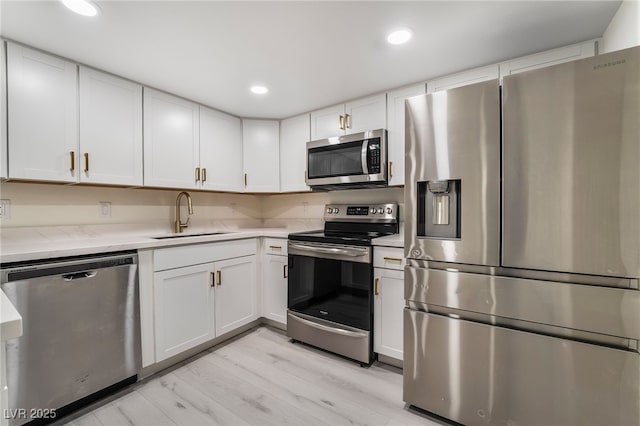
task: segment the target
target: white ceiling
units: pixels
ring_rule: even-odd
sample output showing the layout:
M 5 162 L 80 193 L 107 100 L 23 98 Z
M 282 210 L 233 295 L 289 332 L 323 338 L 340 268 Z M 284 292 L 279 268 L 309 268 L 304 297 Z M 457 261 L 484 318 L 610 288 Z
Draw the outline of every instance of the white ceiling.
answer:
M 71 13 L 59 1 L 0 1 L 0 35 L 66 57 L 243 117 L 282 118 L 374 93 L 462 70 L 602 36 L 621 1 L 475 1 L 351 2 L 319 1 L 315 2 L 123 1 L 96 0 L 103 12 L 96 18 L 87 18 Z M 407 45 L 393 46 L 385 42 L 386 33 L 398 26 L 406 26 L 414 30 L 414 37 Z M 249 86 L 259 82 L 271 89 L 266 96 L 255 96 L 248 91 Z

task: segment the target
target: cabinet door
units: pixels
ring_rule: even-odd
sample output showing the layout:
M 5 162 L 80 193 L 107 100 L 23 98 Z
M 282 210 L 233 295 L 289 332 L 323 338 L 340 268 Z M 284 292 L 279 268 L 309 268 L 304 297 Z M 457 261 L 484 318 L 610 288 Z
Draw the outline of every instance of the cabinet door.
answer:
M 142 86 L 86 67 L 80 67 L 80 131 L 81 163 L 80 182 L 128 185 L 143 185 L 142 134 Z
M 435 79 L 427 82 L 427 92 L 430 93 L 438 91 L 451 89 L 490 80 L 499 78 L 499 67 L 497 64 L 473 69 L 450 75 Z
M 595 55 L 595 42 L 593 40 L 586 42 L 572 45 L 546 51 L 527 56 L 506 61 L 500 64 L 500 77 L 519 73 L 575 60 L 591 57 Z
M 199 167 L 199 110 L 197 104 L 151 89 L 144 88 L 144 186 L 150 186 L 194 189 L 199 186 L 199 182 L 196 178 L 196 167 Z
M 341 128 L 342 124 L 340 118 L 344 119 L 345 109 L 344 103 L 310 113 L 311 125 L 311 140 L 316 140 L 339 136 L 346 134 L 344 128 Z
M 9 162 L 9 177 L 19 179 L 77 182 L 79 169 L 78 148 L 77 65 L 15 44 L 9 43 L 7 47 L 8 96 Z
M 215 337 L 214 315 L 213 311 L 215 304 L 214 292 L 211 286 L 213 278 L 213 264 L 203 264 L 164 271 L 154 273 L 155 329 L 156 362 L 163 360 L 207 341 Z
M 386 93 L 388 102 L 387 109 L 388 151 L 388 165 L 389 185 L 404 185 L 405 180 L 404 171 L 405 143 L 405 100 L 410 97 L 416 96 L 425 93 L 425 83 L 412 86 Z
M 346 104 L 346 134 L 356 133 L 366 131 L 386 128 L 386 94 L 381 94 L 353 101 Z
M 220 261 L 215 263 L 216 277 L 216 297 L 215 314 L 216 336 L 219 336 L 257 319 L 256 274 L 256 255 L 249 256 Z
M 205 189 L 225 191 L 242 192 L 243 188 L 242 128 L 241 119 L 209 108 L 200 106 L 200 166 L 202 170 L 202 187 Z
M 266 255 L 265 266 L 264 280 L 262 288 L 263 298 L 263 315 L 267 318 L 278 322 L 282 324 L 286 324 L 287 299 L 287 275 L 288 257 L 276 255 Z
M 403 360 L 403 312 L 405 304 L 404 295 L 404 271 L 390 270 L 379 268 L 374 268 L 374 288 L 375 292 L 374 301 L 374 352 L 388 356 L 399 360 Z
M 279 122 L 268 120 L 243 120 L 243 151 L 245 182 L 245 192 L 278 192 L 280 184 L 279 179 Z
M 306 172 L 306 144 L 310 139 L 310 114 L 304 114 L 299 116 L 280 121 L 280 188 L 281 192 L 287 192 L 308 191 L 309 189 L 305 182 Z
M 5 41 L 0 40 L 1 51 L 0 66 L 0 136 L 0 179 L 4 179 L 8 176 L 7 153 L 7 110 L 6 87 L 6 66 Z

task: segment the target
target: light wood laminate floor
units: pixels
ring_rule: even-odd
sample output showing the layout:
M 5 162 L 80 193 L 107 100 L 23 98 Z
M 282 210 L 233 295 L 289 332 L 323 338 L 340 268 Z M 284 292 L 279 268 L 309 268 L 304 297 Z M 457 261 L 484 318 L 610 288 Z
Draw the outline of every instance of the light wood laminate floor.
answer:
M 119 397 L 76 418 L 60 419 L 69 426 L 110 425 L 385 425 L 437 425 L 446 424 L 407 407 L 402 400 L 402 370 L 376 363 L 369 368 L 361 368 L 358 364 L 299 343 L 291 344 L 284 333 L 265 327 L 260 327 L 226 344 L 220 345 L 181 365 L 133 385 Z

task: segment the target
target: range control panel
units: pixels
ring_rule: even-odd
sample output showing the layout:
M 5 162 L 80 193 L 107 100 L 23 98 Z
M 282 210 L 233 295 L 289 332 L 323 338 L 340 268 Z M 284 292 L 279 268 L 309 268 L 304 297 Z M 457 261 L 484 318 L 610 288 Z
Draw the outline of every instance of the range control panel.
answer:
M 324 216 L 324 220 L 349 222 L 354 221 L 378 221 L 382 220 L 389 221 L 397 221 L 399 208 L 397 204 L 354 205 L 342 205 L 332 204 L 325 206 Z

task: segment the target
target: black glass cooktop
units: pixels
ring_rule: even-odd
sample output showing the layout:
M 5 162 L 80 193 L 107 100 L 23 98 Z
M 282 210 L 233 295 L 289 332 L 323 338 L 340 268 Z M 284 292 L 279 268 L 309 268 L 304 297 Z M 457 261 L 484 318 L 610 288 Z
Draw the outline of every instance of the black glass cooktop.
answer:
M 291 240 L 300 241 L 314 242 L 338 244 L 344 244 L 366 246 L 371 246 L 371 239 L 387 235 L 387 233 L 371 232 L 366 234 L 356 233 L 344 233 L 326 232 L 321 230 L 319 231 L 312 231 L 289 234 L 288 238 Z

